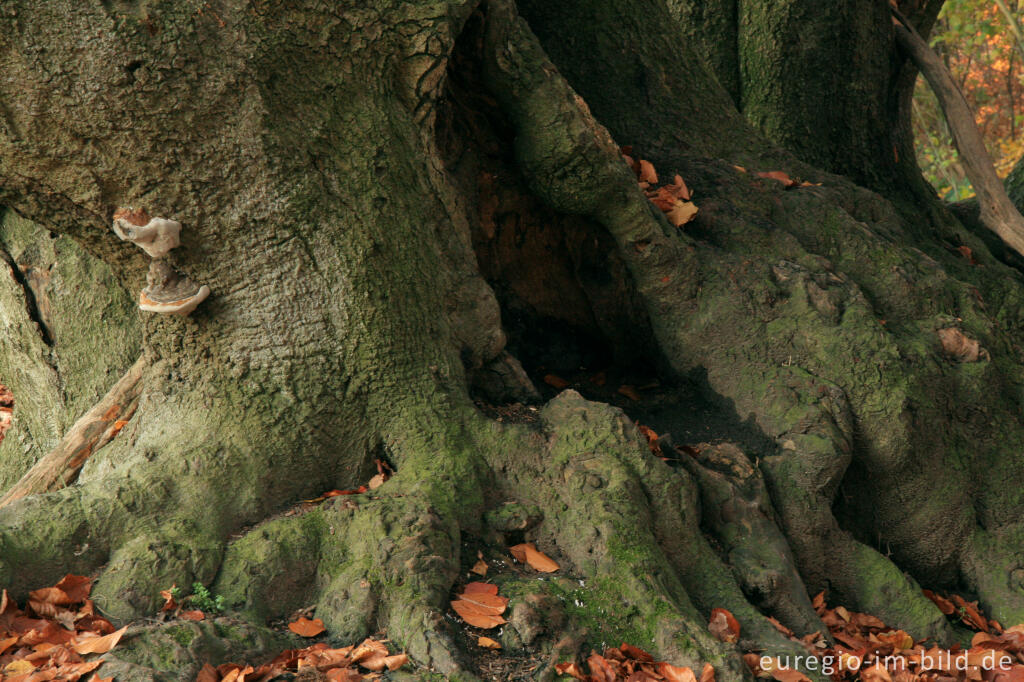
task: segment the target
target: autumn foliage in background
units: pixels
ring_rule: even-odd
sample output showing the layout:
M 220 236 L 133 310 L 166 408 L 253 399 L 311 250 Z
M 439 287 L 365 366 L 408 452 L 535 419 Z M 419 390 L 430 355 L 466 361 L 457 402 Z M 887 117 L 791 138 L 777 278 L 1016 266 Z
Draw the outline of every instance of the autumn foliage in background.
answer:
M 1005 177 L 1024 153 L 1024 99 L 1024 38 L 1021 27 L 1024 4 L 1021 0 L 947 0 L 931 34 L 930 44 L 943 59 L 976 115 L 976 121 L 1000 176 Z M 943 199 L 954 201 L 974 195 L 961 165 L 940 108 L 929 86 L 919 77 L 914 97 L 914 131 L 918 160 L 924 174 Z

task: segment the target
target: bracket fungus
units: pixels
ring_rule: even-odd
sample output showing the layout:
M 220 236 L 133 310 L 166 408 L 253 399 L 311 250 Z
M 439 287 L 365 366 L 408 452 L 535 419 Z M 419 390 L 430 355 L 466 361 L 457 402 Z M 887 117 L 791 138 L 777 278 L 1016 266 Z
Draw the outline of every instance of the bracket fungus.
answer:
M 165 257 L 173 249 L 180 245 L 181 224 L 176 221 L 158 217 L 150 218 L 143 209 L 120 208 L 113 215 L 113 230 L 121 240 L 133 242 L 153 258 L 147 276 L 147 286 L 139 295 L 139 308 L 144 311 L 167 314 L 188 315 L 211 293 L 208 286 L 198 284 L 176 271 Z
M 177 221 L 156 217 L 151 219 L 143 209 L 134 210 L 130 208 L 126 209 L 122 208 L 115 212 L 113 218 L 113 229 L 120 239 L 133 242 L 153 258 L 159 258 L 165 256 L 174 248 L 180 245 L 180 236 L 181 224 Z
M 210 290 L 207 285 L 198 285 L 187 277 L 178 273 L 165 260 L 155 260 L 151 263 L 147 279 L 147 287 L 140 293 L 139 306 L 142 311 L 170 314 L 187 315 L 209 296 Z

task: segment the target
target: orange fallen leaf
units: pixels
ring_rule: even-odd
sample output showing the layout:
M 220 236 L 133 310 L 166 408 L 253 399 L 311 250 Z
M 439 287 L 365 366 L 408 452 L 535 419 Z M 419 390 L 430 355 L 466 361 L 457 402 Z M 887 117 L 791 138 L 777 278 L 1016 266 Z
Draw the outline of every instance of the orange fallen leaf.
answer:
M 371 478 L 367 485 L 369 490 L 375 490 L 385 483 L 387 479 L 383 474 L 377 474 Z
M 108 635 L 100 636 L 86 637 L 87 633 L 80 634 L 72 641 L 71 645 L 75 652 L 81 655 L 88 654 L 101 654 L 106 653 L 113 649 L 117 644 L 126 631 L 128 626 L 126 626 Z
M 163 612 L 174 611 L 179 607 L 173 596 L 176 585 L 172 583 L 172 587 L 168 590 L 164 590 L 160 591 L 160 596 L 166 600 L 160 611 Z
M 480 593 L 493 595 L 497 595 L 499 590 L 498 586 L 494 584 L 476 581 L 467 584 L 463 590 L 463 594 L 478 594 Z
M 206 616 L 204 612 L 200 610 L 186 610 L 188 611 L 183 611 L 179 614 L 179 618 L 190 621 L 197 622 L 204 620 Z
M 666 680 L 670 682 L 697 682 L 697 678 L 693 672 L 689 667 L 676 667 L 666 662 L 662 662 L 657 665 L 657 672 Z
M 497 586 L 484 583 L 470 583 L 464 592 L 451 602 L 452 608 L 467 624 L 484 629 L 489 629 L 505 623 L 505 619 L 501 617 L 507 606 L 508 602 L 507 598 L 497 595 Z
M 302 637 L 314 637 L 324 632 L 325 628 L 321 619 L 309 619 L 301 617 L 287 626 L 289 630 Z
M 479 637 L 477 643 L 479 647 L 490 649 L 501 649 L 501 645 L 496 641 L 490 638 L 486 637 Z
M 712 610 L 708 627 L 710 632 L 718 639 L 723 642 L 734 643 L 738 641 L 740 633 L 740 624 L 728 610 L 721 608 L 716 608 Z
M 571 662 L 567 663 L 560 663 L 555 665 L 555 670 L 558 675 L 568 675 L 576 679 L 581 680 L 587 679 L 575 662 Z
M 710 663 L 705 663 L 703 667 L 701 675 L 700 674 L 699 682 L 715 682 L 716 678 L 714 668 Z
M 485 576 L 488 570 L 489 566 L 484 560 L 480 559 L 474 565 L 471 569 L 472 572 L 476 574 L 481 576 Z
M 796 183 L 784 171 L 768 171 L 766 172 L 758 172 L 757 174 L 759 177 L 771 179 L 781 182 L 786 187 L 793 187 Z
M 558 571 L 560 568 L 559 564 L 543 553 L 536 549 L 534 543 L 523 543 L 509 548 L 510 553 L 521 563 L 527 564 L 538 571 L 548 573 Z
M 658 179 L 657 174 L 652 164 L 648 161 L 641 159 L 639 162 L 639 170 L 638 177 L 641 182 L 646 182 L 652 184 L 658 184 Z
M 204 664 L 197 676 L 196 682 L 218 682 L 220 676 L 216 668 L 209 663 L 204 663 Z

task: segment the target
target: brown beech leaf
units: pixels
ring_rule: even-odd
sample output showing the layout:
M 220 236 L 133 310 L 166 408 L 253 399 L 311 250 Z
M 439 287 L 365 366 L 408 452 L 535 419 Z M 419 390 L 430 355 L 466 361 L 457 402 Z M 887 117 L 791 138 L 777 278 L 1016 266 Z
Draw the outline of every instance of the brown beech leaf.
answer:
M 586 680 L 586 677 L 575 662 L 568 663 L 560 663 L 555 666 L 555 670 L 558 675 L 568 675 L 579 680 Z
M 172 583 L 172 587 L 168 590 L 162 590 L 160 593 L 161 597 L 165 599 L 165 602 L 159 611 L 164 612 L 173 611 L 177 609 L 178 605 L 173 596 L 173 592 L 176 586 Z
M 459 595 L 451 603 L 452 608 L 467 624 L 484 629 L 489 629 L 505 623 L 505 619 L 501 615 L 506 609 L 508 602 L 507 598 L 497 595 L 497 586 L 481 583 L 469 583 L 466 591 Z
M 652 164 L 648 161 L 640 159 L 639 164 L 639 171 L 638 175 L 639 181 L 648 183 L 653 185 L 658 183 L 658 179 L 657 174 Z
M 634 386 L 624 384 L 619 386 L 617 390 L 618 393 L 625 396 L 631 400 L 638 402 L 642 401 L 642 397 Z
M 549 385 L 559 390 L 564 389 L 570 385 L 568 381 L 557 375 L 553 374 L 547 374 L 543 377 L 543 381 Z
M 875 665 L 861 670 L 860 675 L 862 682 L 892 682 L 892 678 L 888 670 L 883 666 L 877 663 Z
M 486 637 L 479 637 L 477 643 L 479 647 L 490 649 L 501 649 L 501 645 L 496 641 L 490 638 Z
M 676 667 L 666 662 L 662 662 L 657 664 L 656 668 L 658 673 L 666 680 L 670 682 L 697 682 L 697 678 L 693 672 L 689 667 Z
M 484 560 L 480 559 L 474 565 L 470 570 L 474 573 L 481 576 L 485 576 L 489 568 L 488 564 Z
M 515 558 L 522 563 L 526 563 L 537 571 L 547 573 L 558 571 L 560 568 L 559 564 L 543 553 L 538 550 L 533 543 L 525 543 L 508 548 Z
M 715 637 L 721 641 L 729 643 L 734 643 L 738 641 L 740 633 L 740 624 L 728 610 L 721 608 L 716 608 L 712 610 L 709 623 L 709 630 Z
M 912 649 L 914 645 L 914 641 L 911 635 L 902 630 L 894 630 L 896 631 L 882 632 L 878 633 L 876 636 L 879 641 L 892 645 L 896 651 L 903 650 Z
M 287 626 L 289 630 L 302 637 L 314 637 L 324 632 L 325 627 L 321 619 L 309 619 L 301 617 Z
M 677 200 L 671 209 L 666 212 L 666 217 L 673 226 L 680 227 L 688 223 L 693 220 L 699 211 L 698 207 L 693 202 L 685 201 L 679 201 Z
M 181 619 L 196 622 L 204 620 L 206 616 L 204 612 L 200 610 L 187 610 L 180 613 L 178 617 Z
M 467 584 L 463 590 L 463 594 L 475 594 L 480 593 L 494 595 L 498 595 L 498 586 L 493 584 L 475 581 Z
M 943 351 L 947 358 L 963 363 L 977 362 L 980 358 L 984 359 L 989 354 L 980 345 L 978 341 L 967 337 L 960 329 L 953 327 L 948 327 L 937 330 Z
M 699 682 L 715 682 L 716 678 L 714 668 L 710 663 L 705 663 L 703 667 L 701 675 L 700 674 Z
M 86 633 L 80 634 L 71 644 L 72 648 L 80 655 L 91 654 L 101 654 L 106 653 L 113 649 L 127 630 L 128 626 L 126 626 L 108 635 L 101 636 L 85 637 Z
M 220 676 L 216 668 L 209 663 L 204 663 L 196 678 L 196 682 L 218 682 Z
M 772 179 L 783 183 L 784 187 L 791 187 L 795 185 L 795 181 L 788 176 L 789 175 L 782 171 L 768 171 L 766 172 L 758 172 L 757 175 L 763 178 Z

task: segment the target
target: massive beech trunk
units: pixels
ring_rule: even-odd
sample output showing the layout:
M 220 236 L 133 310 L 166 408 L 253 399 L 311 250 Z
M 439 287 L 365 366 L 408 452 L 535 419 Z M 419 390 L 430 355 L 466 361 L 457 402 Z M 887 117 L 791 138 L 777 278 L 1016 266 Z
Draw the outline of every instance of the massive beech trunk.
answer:
M 74 485 L 0 508 L 0 582 L 18 596 L 69 571 L 98 574 L 96 603 L 115 619 L 153 614 L 162 588 L 202 581 L 255 623 L 312 603 L 334 637 L 348 641 L 383 627 L 418 663 L 451 675 L 468 674 L 463 638 L 445 613 L 452 585 L 483 547 L 530 539 L 561 563 L 571 581 L 504 580 L 502 591 L 515 597 L 504 643 L 569 657 L 581 646 L 628 640 L 678 664 L 712 663 L 725 682 L 750 676 L 735 648 L 712 639 L 705 626 L 710 608 L 727 607 L 743 624 L 741 647 L 777 653 L 800 650 L 769 624 L 770 614 L 802 634 L 823 629 L 808 600 L 816 592 L 915 634 L 950 641 L 956 634 L 920 588 L 966 590 L 1004 624 L 1024 621 L 1022 402 L 1024 279 L 924 191 L 906 137 L 908 70 L 895 49 L 888 12 L 865 0 L 819 14 L 820 2 L 450 0 L 327 4 L 273 0 L 8 2 L 0 10 L 0 245 L 12 275 L 0 281 L 0 380 L 15 393 L 14 425 L 0 448 L 0 479 L 8 489 L 142 356 L 141 394 L 132 421 L 86 461 Z M 214 292 L 189 318 L 132 312 L 149 258 L 110 230 L 114 209 L 129 205 L 182 222 L 183 245 L 171 254 L 175 267 Z M 693 190 L 701 213 L 683 230 L 672 227 L 643 195 L 617 147 L 629 144 L 668 178 L 678 171 Z M 623 410 L 568 390 L 554 396 L 538 376 L 580 369 L 620 376 L 659 373 L 661 387 Z M 352 488 L 370 478 L 374 459 L 387 459 L 398 474 L 371 496 L 336 499 L 297 516 L 277 513 L 331 488 Z M 653 458 L 630 416 L 689 445 L 715 440 L 678 468 Z M 775 170 L 822 184 L 790 189 L 755 172 Z M 939 2 L 910 15 L 926 28 Z M 837 89 L 863 93 L 852 112 Z

